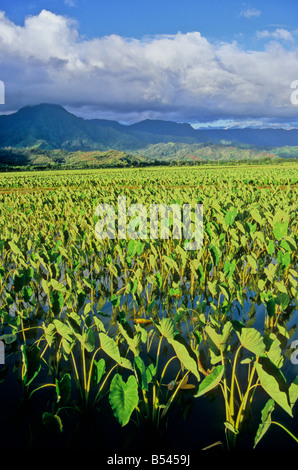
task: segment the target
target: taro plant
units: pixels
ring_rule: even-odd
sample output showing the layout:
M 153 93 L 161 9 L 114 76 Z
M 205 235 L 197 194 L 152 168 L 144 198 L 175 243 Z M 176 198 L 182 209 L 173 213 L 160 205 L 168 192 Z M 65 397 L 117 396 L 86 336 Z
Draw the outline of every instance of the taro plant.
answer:
M 87 409 L 89 405 L 94 406 L 101 397 L 105 386 L 114 369 L 118 366 L 125 368 L 132 369 L 130 362 L 124 357 L 121 356 L 117 343 L 107 332 L 103 323 L 96 315 L 91 315 L 91 304 L 87 303 L 81 316 L 74 312 L 69 312 L 64 322 L 58 319 L 54 319 L 53 323 L 60 338 L 59 359 L 63 356 L 65 360 L 71 359 L 73 367 L 75 381 L 78 388 L 83 409 Z M 114 361 L 114 363 L 106 374 L 106 361 L 104 357 L 98 357 L 100 353 L 104 353 Z M 91 403 L 90 398 L 92 386 L 96 388 L 96 392 Z
M 272 424 L 274 424 L 280 427 L 298 444 L 298 438 L 286 427 L 282 424 L 278 422 L 272 420 L 271 416 L 275 408 L 276 403 L 271 397 L 266 403 L 261 413 L 261 422 L 256 433 L 254 441 L 254 449 L 269 429 Z M 297 387 L 297 377 L 295 381 Z M 296 393 L 297 395 L 297 389 Z
M 292 383 L 288 384 L 281 370 L 284 360 L 279 339 L 274 333 L 265 333 L 263 337 L 258 330 L 245 326 L 238 322 L 227 321 L 222 327 L 213 319 L 211 323 L 206 324 L 205 331 L 210 349 L 210 368 L 208 368 L 206 376 L 202 381 L 195 396 L 196 398 L 206 394 L 215 388 L 220 387 L 223 396 L 225 408 L 225 430 L 228 449 L 235 448 L 238 436 L 241 431 L 250 411 L 257 388 L 261 387 L 272 399 L 278 405 L 290 416 L 293 417 L 293 407 L 298 397 L 297 390 L 297 377 Z M 243 368 L 246 368 L 246 383 L 243 383 Z
M 147 320 L 143 322 L 137 321 L 133 328 L 126 319 L 125 314 L 118 317 L 119 332 L 133 354 L 133 367 L 135 379 L 130 376 L 130 380 L 131 403 L 135 403 L 137 414 L 138 423 L 149 424 L 154 431 L 160 431 L 160 426 L 167 414 L 179 391 L 184 389 L 195 389 L 195 385 L 188 382 L 189 374 L 193 374 L 198 382 L 200 378 L 196 355 L 177 329 L 173 318 L 164 318 L 159 321 Z M 162 363 L 161 358 L 161 348 L 163 341 L 174 353 Z M 171 380 L 166 380 L 171 363 L 176 360 L 180 364 Z M 128 393 L 127 385 L 122 382 L 120 377 L 113 379 L 113 386 L 116 384 Z M 136 383 L 143 397 L 136 404 Z M 111 404 L 115 407 L 113 390 L 111 389 L 110 398 Z M 147 344 L 146 359 L 142 348 L 143 344 Z M 148 332 L 146 327 L 149 323 L 154 325 Z M 170 371 L 173 375 L 173 366 Z M 148 336 L 152 337 L 148 342 Z

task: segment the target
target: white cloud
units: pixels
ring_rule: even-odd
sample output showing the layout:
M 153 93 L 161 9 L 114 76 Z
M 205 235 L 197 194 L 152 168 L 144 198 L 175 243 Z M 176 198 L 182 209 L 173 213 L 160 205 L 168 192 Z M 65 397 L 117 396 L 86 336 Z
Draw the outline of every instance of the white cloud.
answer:
M 283 28 L 278 28 L 274 30 L 276 31 L 269 32 L 268 30 L 258 31 L 257 33 L 257 37 L 261 39 L 264 38 L 273 38 L 277 40 L 283 40 L 287 41 L 294 42 L 294 38 L 292 33 L 287 30 Z
M 1 111 L 17 109 L 24 105 L 45 102 L 59 103 L 82 115 L 89 115 L 127 121 L 148 118 L 208 121 L 222 119 L 294 118 L 297 109 L 290 102 L 290 83 L 298 77 L 298 49 L 286 50 L 278 41 L 286 33 L 281 33 L 261 51 L 245 51 L 236 42 L 216 44 L 211 43 L 198 32 L 180 33 L 141 39 L 125 38 L 115 35 L 87 39 L 80 37 L 76 24 L 67 18 L 44 10 L 38 16 L 27 17 L 23 26 L 19 26 L 10 21 L 4 13 L 0 13 L 0 78 L 6 85 L 6 105 L 1 107 Z
M 261 15 L 261 11 L 255 8 L 250 8 L 245 10 L 240 13 L 240 16 L 242 16 L 249 19 L 255 17 L 259 17 Z

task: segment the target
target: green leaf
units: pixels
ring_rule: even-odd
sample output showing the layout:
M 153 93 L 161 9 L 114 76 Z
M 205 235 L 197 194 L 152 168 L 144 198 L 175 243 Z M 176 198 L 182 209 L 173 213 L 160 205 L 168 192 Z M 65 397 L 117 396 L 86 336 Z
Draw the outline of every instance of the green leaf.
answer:
M 200 375 L 198 370 L 197 361 L 197 357 L 194 352 L 189 345 L 182 336 L 176 334 L 175 339 L 168 339 L 168 341 L 174 349 L 177 356 L 180 361 L 185 368 L 193 373 L 200 382 Z
M 274 316 L 275 314 L 275 300 L 272 298 L 269 299 L 269 300 L 265 302 L 266 304 L 266 308 L 268 315 L 270 318 Z
M 293 408 L 298 398 L 298 374 L 291 384 L 289 388 L 289 393 L 290 405 L 293 410 Z
M 56 280 L 55 279 L 51 279 L 51 281 L 50 281 L 53 288 L 58 291 L 65 292 L 66 290 L 66 288 L 64 284 L 60 283 Z
M 287 221 L 285 222 L 276 222 L 276 223 L 273 228 L 273 232 L 276 239 L 279 240 L 280 240 L 287 235 L 288 227 L 288 223 Z
M 259 363 L 255 363 L 256 368 L 260 381 L 261 385 L 271 398 L 273 398 L 277 404 L 279 404 L 292 418 L 292 411 L 289 402 L 287 391 L 286 382 L 284 377 L 280 370 L 267 358 L 261 358 Z
M 62 291 L 53 291 L 55 292 L 50 292 L 51 303 L 52 305 L 52 310 L 54 314 L 55 315 L 59 315 L 61 311 L 63 304 L 64 299 Z
M 105 327 L 103 323 L 98 317 L 94 316 L 93 315 L 94 322 L 98 330 L 103 332 L 107 331 L 105 329 Z
M 128 369 L 132 369 L 132 366 L 129 360 L 121 357 L 120 352 L 118 346 L 115 341 L 106 334 L 100 331 L 99 336 L 101 347 L 105 353 L 123 367 Z
M 138 356 L 134 358 L 134 366 L 137 374 L 138 380 L 142 390 L 148 391 L 148 385 L 146 369 L 144 362 L 140 356 Z
M 94 350 L 95 344 L 95 339 L 93 330 L 90 328 L 85 331 L 84 332 L 82 336 L 82 343 L 85 348 L 88 352 L 92 352 Z
M 126 383 L 123 380 L 120 374 L 116 374 L 111 381 L 109 397 L 109 401 L 113 410 L 114 415 L 123 428 L 129 421 L 132 413 L 134 411 L 138 404 L 139 399 L 138 394 L 138 387 L 137 382 L 135 376 L 130 375 Z
M 9 242 L 10 247 L 13 253 L 17 255 L 22 255 L 21 251 L 15 243 L 11 241 L 12 242 Z
M 225 217 L 225 221 L 228 226 L 232 226 L 234 223 L 237 216 L 237 210 L 234 206 L 234 208 L 226 213 Z
M 216 387 L 220 382 L 224 372 L 224 366 L 222 365 L 217 365 L 209 375 L 205 377 L 199 386 L 198 392 L 195 396 L 195 398 L 203 395 Z
M 105 372 L 105 361 L 102 357 L 99 361 L 94 360 L 94 362 L 95 370 L 94 377 L 96 384 L 99 384 L 100 381 Z
M 122 324 L 118 322 L 118 326 L 121 333 L 123 335 L 126 340 L 129 347 L 136 357 L 137 356 L 138 356 L 140 352 L 141 348 L 141 332 L 136 332 L 134 333 L 129 324 L 126 322 Z
M 264 354 L 265 350 L 265 346 L 261 333 L 257 330 L 253 328 L 242 328 L 241 333 L 237 332 L 237 334 L 243 347 L 250 351 L 258 356 L 260 356 Z
M 55 326 L 57 331 L 62 337 L 63 338 L 70 342 L 72 342 L 72 332 L 69 326 L 57 319 L 54 319 L 53 322 Z
M 60 380 L 56 379 L 56 384 L 57 402 L 61 405 L 59 406 L 64 406 L 69 401 L 71 393 L 71 377 L 69 373 L 67 373 L 63 375 L 63 376 Z
M 39 372 L 41 368 L 40 357 L 40 352 L 41 352 L 40 348 L 35 345 L 28 347 L 24 343 L 21 347 L 22 355 L 23 367 L 22 378 L 26 386 L 30 385 L 30 384 L 35 378 Z
M 237 434 L 240 432 L 229 422 L 224 422 L 225 427 L 231 431 L 232 433 Z
M 271 333 L 264 340 L 266 344 L 266 354 L 271 361 L 279 368 L 281 368 L 284 362 L 284 357 L 282 353 L 281 346 L 281 344 L 279 340 L 275 334 Z
M 224 352 L 225 352 L 229 344 L 231 336 L 232 336 L 233 332 L 233 324 L 229 321 L 227 321 L 224 326 L 222 334 L 216 332 L 215 328 L 213 326 L 209 325 L 206 326 L 205 330 L 212 342 L 218 349 L 219 350 L 220 349 Z
M 42 416 L 42 420 L 43 424 L 46 428 L 48 430 L 51 432 L 56 432 L 61 433 L 63 430 L 62 422 L 59 416 L 48 412 L 44 412 Z
M 174 319 L 170 318 L 163 318 L 160 323 L 156 323 L 156 325 L 162 335 L 164 336 L 174 349 L 177 356 L 183 365 L 186 369 L 191 371 L 197 378 L 200 382 L 200 376 L 198 371 L 197 362 L 197 358 L 194 352 L 189 345 L 179 333 L 176 327 Z
M 163 336 L 168 339 L 166 340 L 173 339 L 174 339 L 175 334 L 179 333 L 178 332 L 174 320 L 171 318 L 162 318 L 159 323 L 155 323 L 162 336 Z
M 248 263 L 253 269 L 255 272 L 257 269 L 257 263 L 254 257 L 250 255 L 247 255 L 247 259 Z
M 269 428 L 271 424 L 271 415 L 274 410 L 275 406 L 275 403 L 273 399 L 269 399 L 266 404 L 261 413 L 261 422 L 259 426 L 255 437 L 254 444 L 254 449 L 261 439 L 265 434 Z

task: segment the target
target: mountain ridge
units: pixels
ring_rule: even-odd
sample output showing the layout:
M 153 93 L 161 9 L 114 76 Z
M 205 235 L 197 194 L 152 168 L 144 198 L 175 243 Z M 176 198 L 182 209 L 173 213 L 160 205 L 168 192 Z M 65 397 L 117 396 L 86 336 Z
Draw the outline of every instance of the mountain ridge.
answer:
M 35 147 L 47 150 L 63 149 L 69 151 L 105 151 L 113 149 L 121 151 L 134 152 L 139 151 L 151 145 L 172 143 L 199 144 L 203 145 L 207 143 L 233 146 L 246 148 L 253 147 L 271 148 L 289 146 L 298 146 L 298 129 L 274 129 L 266 128 L 262 129 L 246 128 L 220 129 L 194 129 L 190 124 L 164 120 L 148 119 L 127 125 L 122 124 L 117 121 L 93 118 L 85 119 L 69 112 L 59 104 L 42 103 L 37 105 L 26 106 L 11 114 L 5 115 L 0 115 L 0 147 L 28 148 Z

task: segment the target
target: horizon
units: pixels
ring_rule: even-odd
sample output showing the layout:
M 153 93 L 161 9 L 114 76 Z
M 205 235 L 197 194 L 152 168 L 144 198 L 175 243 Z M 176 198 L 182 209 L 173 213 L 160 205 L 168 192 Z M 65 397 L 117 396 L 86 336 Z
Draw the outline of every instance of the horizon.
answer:
M 25 106 L 43 103 L 57 103 L 78 117 L 112 120 L 125 124 L 139 122 L 146 119 L 188 123 L 196 129 L 221 128 L 298 128 L 297 100 L 298 90 L 298 28 L 297 21 L 298 5 L 290 1 L 281 2 L 252 1 L 248 3 L 231 0 L 223 4 L 217 0 L 212 2 L 188 0 L 182 4 L 177 0 L 144 2 L 141 7 L 136 0 L 128 0 L 125 4 L 119 0 L 97 2 L 90 0 L 37 0 L 28 4 L 18 0 L 12 2 L 2 0 L 0 10 L 0 79 L 5 86 L 5 103 L 0 106 L 0 114 L 10 114 Z

